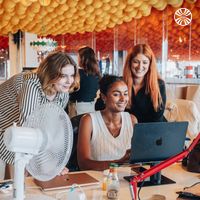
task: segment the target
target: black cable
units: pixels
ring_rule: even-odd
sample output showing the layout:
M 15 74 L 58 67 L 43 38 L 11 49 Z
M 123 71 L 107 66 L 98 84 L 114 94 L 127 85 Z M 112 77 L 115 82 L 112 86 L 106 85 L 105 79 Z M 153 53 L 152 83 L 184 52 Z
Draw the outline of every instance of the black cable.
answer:
M 145 180 L 143 180 L 139 188 L 138 193 L 138 200 L 141 200 L 139 194 L 140 196 L 140 193 L 141 189 L 144 184 Z
M 183 190 L 188 189 L 198 184 L 200 184 L 200 182 L 197 182 L 192 185 L 184 188 L 185 189 Z

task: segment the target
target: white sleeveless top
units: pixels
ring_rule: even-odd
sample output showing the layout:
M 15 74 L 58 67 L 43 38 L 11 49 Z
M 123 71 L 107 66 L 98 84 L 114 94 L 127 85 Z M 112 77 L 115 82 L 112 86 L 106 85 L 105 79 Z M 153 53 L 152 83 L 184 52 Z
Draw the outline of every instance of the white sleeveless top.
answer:
M 90 142 L 91 154 L 93 160 L 103 161 L 104 160 L 113 160 L 122 158 L 125 154 L 126 150 L 131 148 L 131 140 L 133 133 L 133 127 L 131 118 L 130 114 L 126 112 L 122 112 L 121 114 L 122 118 L 122 124 L 121 128 L 120 133 L 116 138 L 112 136 L 107 127 L 103 119 L 100 111 L 95 111 L 97 112 L 90 113 L 93 128 L 92 137 Z

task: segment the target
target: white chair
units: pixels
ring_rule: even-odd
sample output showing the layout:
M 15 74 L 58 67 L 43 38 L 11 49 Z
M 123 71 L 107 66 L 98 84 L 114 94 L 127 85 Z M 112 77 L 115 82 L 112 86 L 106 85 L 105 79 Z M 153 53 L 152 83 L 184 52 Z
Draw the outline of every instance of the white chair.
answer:
M 196 105 L 193 101 L 182 99 L 176 99 L 172 100 L 168 100 L 166 104 L 166 109 L 164 113 L 164 115 L 168 121 L 188 121 L 189 123 L 187 134 L 187 138 L 188 137 L 192 140 L 195 138 L 200 131 L 200 114 L 198 109 Z

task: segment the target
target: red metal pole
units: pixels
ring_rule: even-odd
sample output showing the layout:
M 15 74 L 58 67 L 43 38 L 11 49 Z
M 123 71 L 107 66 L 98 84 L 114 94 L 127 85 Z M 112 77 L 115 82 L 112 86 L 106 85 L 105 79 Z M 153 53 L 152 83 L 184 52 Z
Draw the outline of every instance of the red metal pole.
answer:
M 134 194 L 132 198 L 135 198 L 132 200 L 137 200 L 137 182 L 143 181 L 144 180 L 148 177 L 151 176 L 156 173 L 167 167 L 181 159 L 187 156 L 195 146 L 198 142 L 200 139 L 200 132 L 197 137 L 196 137 L 188 148 L 182 152 L 162 162 L 157 165 L 154 166 L 149 169 L 148 169 L 143 172 L 142 172 L 136 176 L 134 176 L 130 183 L 132 185 L 132 189 Z

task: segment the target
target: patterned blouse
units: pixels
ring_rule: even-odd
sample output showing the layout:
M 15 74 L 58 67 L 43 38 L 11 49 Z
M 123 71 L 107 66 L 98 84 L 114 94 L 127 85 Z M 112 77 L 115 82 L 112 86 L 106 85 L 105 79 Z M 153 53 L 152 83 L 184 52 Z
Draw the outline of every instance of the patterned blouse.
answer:
M 5 129 L 12 125 L 14 121 L 18 125 L 22 125 L 27 118 L 36 107 L 45 103 L 49 102 L 43 90 L 39 79 L 36 73 L 32 73 L 22 73 L 15 75 L 0 85 L 0 159 L 5 161 L 6 163 L 13 164 L 14 158 L 14 154 L 6 150 L 6 148 L 3 141 L 3 137 Z M 54 98 L 53 102 L 57 104 L 63 108 L 65 108 L 68 102 L 69 94 L 67 93 L 57 93 L 56 97 Z

